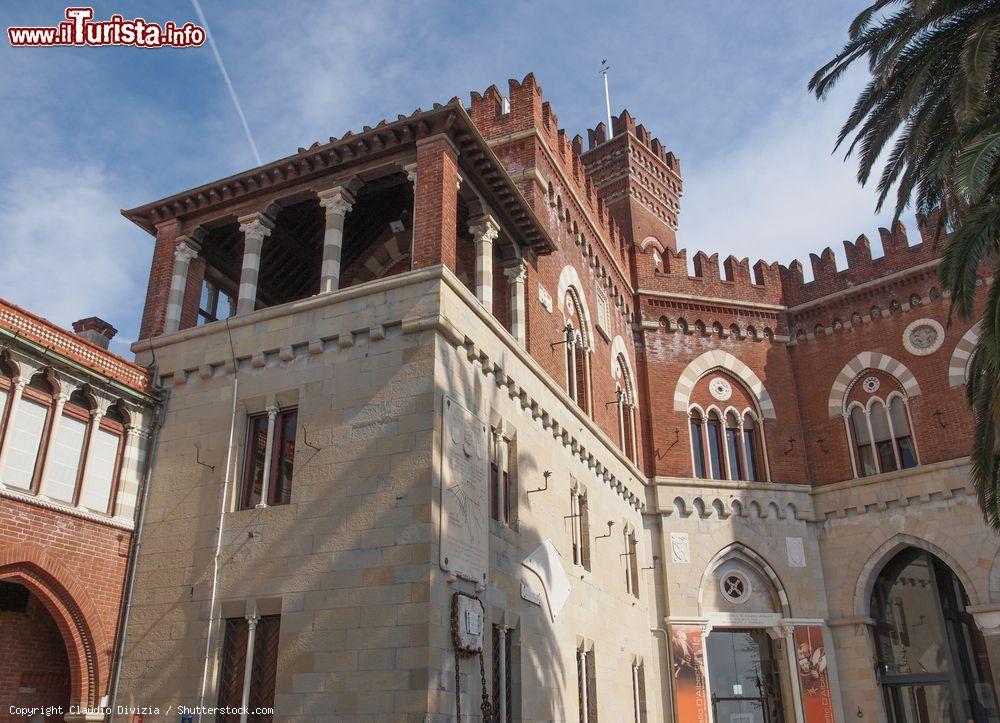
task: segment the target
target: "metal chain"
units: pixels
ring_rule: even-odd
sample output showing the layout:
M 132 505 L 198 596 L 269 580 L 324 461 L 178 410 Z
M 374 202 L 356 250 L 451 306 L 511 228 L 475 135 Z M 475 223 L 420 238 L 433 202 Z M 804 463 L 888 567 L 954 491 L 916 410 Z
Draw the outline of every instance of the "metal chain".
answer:
M 484 658 L 483 651 L 480 649 L 479 658 L 481 675 L 482 695 L 482 701 L 481 708 L 483 716 L 483 721 L 493 721 L 492 707 L 489 697 L 485 675 Z

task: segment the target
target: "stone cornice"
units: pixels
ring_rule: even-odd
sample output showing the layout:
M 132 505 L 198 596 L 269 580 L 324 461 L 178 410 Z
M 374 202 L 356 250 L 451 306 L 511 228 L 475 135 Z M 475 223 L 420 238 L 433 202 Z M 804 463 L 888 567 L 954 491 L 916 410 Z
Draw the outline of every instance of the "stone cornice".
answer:
M 62 504 L 51 500 L 28 493 L 18 491 L 6 486 L 0 486 L 0 497 L 31 505 L 109 527 L 125 530 L 130 532 L 134 530 L 134 524 L 132 520 L 121 518 L 115 518 Z

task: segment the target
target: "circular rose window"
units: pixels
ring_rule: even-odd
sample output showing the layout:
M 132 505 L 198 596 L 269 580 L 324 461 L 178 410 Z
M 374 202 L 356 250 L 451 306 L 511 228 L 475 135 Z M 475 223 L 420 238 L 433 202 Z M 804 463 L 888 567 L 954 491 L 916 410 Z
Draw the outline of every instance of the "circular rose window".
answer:
M 720 581 L 721 591 L 725 599 L 734 604 L 743 604 L 748 600 L 751 590 L 750 580 L 743 573 L 736 571 L 729 571 L 723 575 Z
M 709 389 L 712 396 L 717 400 L 722 401 L 727 401 L 732 395 L 732 387 L 728 381 L 720 377 L 714 377 L 709 383 Z
M 867 376 L 862 382 L 862 387 L 865 392 L 870 393 L 876 392 L 880 387 L 880 382 L 878 378 L 874 376 Z
M 903 345 L 913 355 L 922 356 L 929 355 L 936 351 L 942 346 L 944 339 L 944 330 L 941 324 L 935 320 L 925 318 L 913 322 L 907 326 L 903 334 Z

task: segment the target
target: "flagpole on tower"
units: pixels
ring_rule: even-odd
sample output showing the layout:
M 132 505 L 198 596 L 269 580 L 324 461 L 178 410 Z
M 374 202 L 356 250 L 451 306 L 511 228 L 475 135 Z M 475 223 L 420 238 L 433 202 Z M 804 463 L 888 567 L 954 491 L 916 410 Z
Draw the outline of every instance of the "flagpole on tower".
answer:
M 612 123 L 611 106 L 610 101 L 608 77 L 608 72 L 610 69 L 607 59 L 603 59 L 600 73 L 603 77 L 605 94 L 606 107 L 607 123 L 608 128 L 607 135 L 608 139 L 612 138 L 614 134 Z

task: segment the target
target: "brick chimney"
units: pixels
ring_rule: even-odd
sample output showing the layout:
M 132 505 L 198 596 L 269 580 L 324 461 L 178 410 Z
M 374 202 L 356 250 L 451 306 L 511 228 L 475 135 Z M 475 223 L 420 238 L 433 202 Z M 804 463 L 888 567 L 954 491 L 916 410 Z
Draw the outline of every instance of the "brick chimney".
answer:
M 116 335 L 117 331 L 111 324 L 97 317 L 89 317 L 73 322 L 72 326 L 75 333 L 82 338 L 102 348 L 107 349 L 112 338 Z

